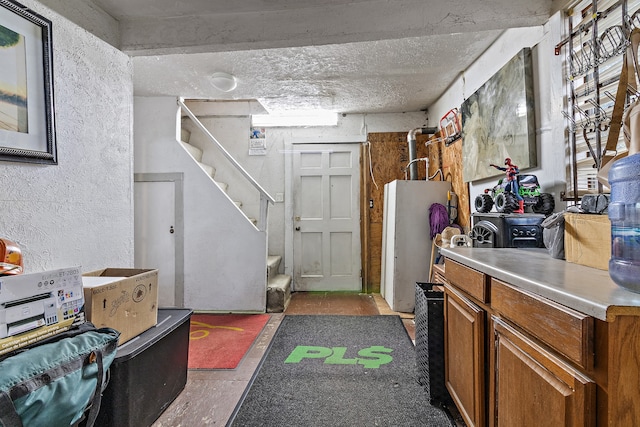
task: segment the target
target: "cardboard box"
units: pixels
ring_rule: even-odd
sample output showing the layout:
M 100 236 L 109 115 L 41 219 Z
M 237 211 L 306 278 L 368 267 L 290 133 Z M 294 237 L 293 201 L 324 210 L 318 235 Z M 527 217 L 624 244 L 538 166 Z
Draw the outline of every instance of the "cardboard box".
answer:
M 604 270 L 608 270 L 608 265 L 611 254 L 611 225 L 608 215 L 570 213 L 565 213 L 564 217 L 565 221 L 565 257 L 566 261 Z
M 0 277 L 0 355 L 5 354 L 65 331 L 74 326 L 85 322 L 83 289 L 80 266 L 43 272 Z
M 97 327 L 109 327 L 117 330 L 121 333 L 119 341 L 119 346 L 157 324 L 158 284 L 158 269 L 136 269 L 108 268 L 85 273 L 82 277 L 84 288 L 85 309 L 87 320 L 91 322 Z

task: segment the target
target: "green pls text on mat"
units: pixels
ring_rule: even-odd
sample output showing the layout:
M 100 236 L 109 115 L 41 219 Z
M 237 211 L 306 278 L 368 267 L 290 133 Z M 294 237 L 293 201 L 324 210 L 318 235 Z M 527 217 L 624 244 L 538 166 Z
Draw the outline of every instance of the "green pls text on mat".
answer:
M 360 357 L 354 358 L 344 358 L 348 347 L 334 347 L 330 348 L 317 346 L 297 346 L 290 354 L 284 362 L 289 364 L 298 363 L 305 359 L 324 359 L 324 364 L 341 365 L 354 365 L 359 364 L 367 368 L 377 369 L 382 365 L 390 363 L 393 359 L 390 355 L 394 350 L 381 346 L 373 346 L 362 349 L 356 354 Z

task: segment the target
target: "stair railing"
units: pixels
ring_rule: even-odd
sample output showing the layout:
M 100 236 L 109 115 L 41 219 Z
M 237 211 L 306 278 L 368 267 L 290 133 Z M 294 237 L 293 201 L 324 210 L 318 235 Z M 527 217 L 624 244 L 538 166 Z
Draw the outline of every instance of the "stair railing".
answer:
M 265 191 L 260 185 L 235 159 L 218 141 L 190 110 L 185 104 L 183 98 L 178 98 L 178 104 L 181 108 L 191 119 L 196 125 L 214 144 L 240 173 L 256 188 L 260 194 L 260 217 L 257 226 L 260 231 L 267 231 L 268 209 L 268 203 L 274 204 L 275 202 L 274 198 Z

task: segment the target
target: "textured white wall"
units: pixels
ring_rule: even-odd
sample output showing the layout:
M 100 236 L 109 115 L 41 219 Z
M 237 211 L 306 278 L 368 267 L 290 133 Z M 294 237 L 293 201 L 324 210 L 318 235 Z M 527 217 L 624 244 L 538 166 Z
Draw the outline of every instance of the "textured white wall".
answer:
M 561 201 L 560 194 L 565 188 L 566 181 L 565 170 L 564 120 L 561 113 L 564 100 L 562 57 L 554 55 L 554 47 L 562 38 L 562 30 L 561 13 L 556 13 L 545 26 L 507 30 L 469 69 L 464 71 L 462 75 L 429 109 L 430 122 L 437 124 L 442 116 L 452 108 L 461 106 L 463 101 L 472 94 L 516 54 L 524 47 L 533 47 L 534 86 L 537 146 L 539 166 L 525 171 L 537 175 L 544 192 L 552 193 L 556 200 L 556 212 L 565 209 L 565 203 Z M 475 212 L 473 205 L 476 196 L 497 183 L 496 177 L 469 183 L 471 210 Z
M 49 166 L 12 162 L 0 162 L 0 180 L 3 190 L 0 196 L 0 235 L 18 243 L 22 250 L 26 273 L 79 265 L 86 271 L 106 267 L 133 267 L 133 213 L 132 190 L 133 173 L 132 124 L 132 68 L 129 57 L 33 0 L 21 0 L 23 4 L 52 21 L 53 35 L 53 65 L 58 165 Z

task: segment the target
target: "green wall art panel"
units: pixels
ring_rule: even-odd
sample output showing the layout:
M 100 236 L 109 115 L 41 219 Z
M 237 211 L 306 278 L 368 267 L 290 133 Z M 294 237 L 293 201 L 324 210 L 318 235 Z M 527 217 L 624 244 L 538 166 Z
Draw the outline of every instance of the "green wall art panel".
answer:
M 522 170 L 537 166 L 536 135 L 535 125 L 532 53 L 530 48 L 524 48 L 516 55 L 473 94 L 463 102 L 461 109 L 462 126 L 463 177 L 465 182 L 473 181 L 505 174 L 489 166 L 491 163 L 502 165 L 507 157 Z

